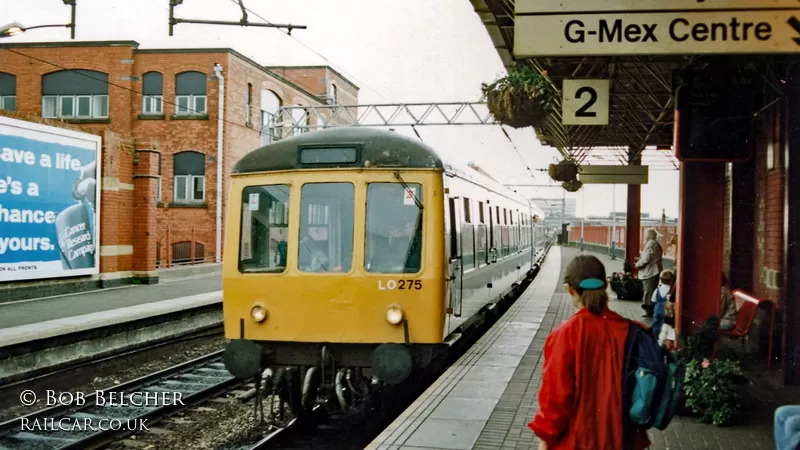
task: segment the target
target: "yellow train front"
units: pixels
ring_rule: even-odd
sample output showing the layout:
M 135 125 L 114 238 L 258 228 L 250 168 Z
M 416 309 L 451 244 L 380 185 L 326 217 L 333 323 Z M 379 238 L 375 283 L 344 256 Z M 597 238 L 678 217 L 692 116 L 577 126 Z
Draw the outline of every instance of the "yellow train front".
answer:
M 291 138 L 257 149 L 240 160 L 233 169 L 225 230 L 225 253 L 223 275 L 225 336 L 232 340 L 226 349 L 225 365 L 232 374 L 246 379 L 269 368 L 283 368 L 272 378 L 293 379 L 290 397 L 301 397 L 308 408 L 320 386 L 332 389 L 344 404 L 343 391 L 362 392 L 376 379 L 395 385 L 406 379 L 414 368 L 424 367 L 442 356 L 453 312 L 451 287 L 455 278 L 450 258 L 449 225 L 445 220 L 446 191 L 443 163 L 430 147 L 395 133 L 365 128 L 333 128 Z

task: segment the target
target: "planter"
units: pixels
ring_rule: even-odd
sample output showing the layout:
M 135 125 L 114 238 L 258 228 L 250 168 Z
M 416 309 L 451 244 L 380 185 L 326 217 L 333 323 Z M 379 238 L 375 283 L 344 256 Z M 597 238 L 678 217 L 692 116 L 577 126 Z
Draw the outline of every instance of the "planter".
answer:
M 548 114 L 551 97 L 550 82 L 547 77 L 535 71 L 529 66 L 520 65 L 509 68 L 508 75 L 490 84 L 482 84 L 482 91 L 489 110 L 496 121 L 514 128 L 536 127 L 543 123 Z
M 583 183 L 577 180 L 570 180 L 572 181 L 567 181 L 562 183 L 562 187 L 568 192 L 576 192 L 580 190 L 583 184 Z
M 562 159 L 558 164 L 550 164 L 548 168 L 548 175 L 555 181 L 567 182 L 576 181 L 579 168 L 577 164 Z
M 538 97 L 532 96 L 521 88 L 507 87 L 500 90 L 493 90 L 486 93 L 488 108 L 496 121 L 514 128 L 522 128 L 530 126 L 535 127 L 542 123 L 546 119 L 548 112 L 547 102 L 542 96 Z

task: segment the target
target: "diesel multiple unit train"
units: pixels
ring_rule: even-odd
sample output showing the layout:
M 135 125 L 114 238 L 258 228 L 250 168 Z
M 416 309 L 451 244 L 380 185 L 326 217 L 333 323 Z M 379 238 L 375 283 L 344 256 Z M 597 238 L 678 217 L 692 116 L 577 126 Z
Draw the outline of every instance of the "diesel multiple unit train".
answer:
M 359 127 L 342 127 L 308 133 L 259 148 L 243 157 L 233 168 L 226 222 L 223 278 L 225 338 L 232 339 L 225 351 L 225 365 L 234 376 L 248 378 L 269 370 L 274 380 L 291 380 L 288 396 L 300 411 L 313 405 L 321 389 L 336 396 L 343 405 L 349 401 L 343 393 L 362 394 L 377 382 L 397 385 L 447 352 L 486 306 L 506 294 L 530 273 L 548 238 L 538 221 L 544 215 L 526 199 L 471 168 L 458 170 L 447 164 L 428 145 L 393 132 Z

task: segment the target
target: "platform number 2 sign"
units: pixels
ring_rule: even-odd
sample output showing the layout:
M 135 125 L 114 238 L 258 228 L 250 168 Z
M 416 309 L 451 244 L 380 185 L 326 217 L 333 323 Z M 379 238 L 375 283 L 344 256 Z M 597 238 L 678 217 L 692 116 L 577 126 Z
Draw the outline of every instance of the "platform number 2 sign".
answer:
M 590 79 L 580 79 L 576 80 L 563 80 L 562 97 L 562 124 L 567 125 L 609 125 L 609 108 L 610 80 Z

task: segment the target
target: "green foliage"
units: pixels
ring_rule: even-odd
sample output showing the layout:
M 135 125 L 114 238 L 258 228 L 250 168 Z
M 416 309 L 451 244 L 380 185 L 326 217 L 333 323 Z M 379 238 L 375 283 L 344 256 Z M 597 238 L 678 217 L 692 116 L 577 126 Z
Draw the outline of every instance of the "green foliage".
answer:
M 509 68 L 507 76 L 501 78 L 490 84 L 482 84 L 482 92 L 486 98 L 491 91 L 503 91 L 507 89 L 511 89 L 520 90 L 526 93 L 532 98 L 540 97 L 547 89 L 550 83 L 548 79 L 543 75 L 527 65 L 516 65 Z
M 568 192 L 576 192 L 580 190 L 583 184 L 581 181 L 577 180 L 570 180 L 572 181 L 567 181 L 562 183 L 562 187 Z
M 643 282 L 635 277 L 632 273 L 618 272 L 613 272 L 609 283 L 612 290 L 616 294 L 618 299 L 641 299 L 643 295 Z
M 679 336 L 680 348 L 677 355 L 680 360 L 687 364 L 692 361 L 700 360 L 711 357 L 713 352 L 714 346 L 718 339 L 718 322 L 716 318 L 712 318 L 715 320 L 707 320 L 696 329 L 691 336 Z
M 528 126 L 537 126 L 546 117 L 551 93 L 550 88 L 550 79 L 526 65 L 517 65 L 508 68 L 508 75 L 488 84 L 482 84 L 482 92 L 490 111 L 496 120 L 504 124 L 517 128 Z
M 748 383 L 737 360 L 717 359 L 711 361 L 704 359 L 687 362 L 684 383 L 684 390 L 686 401 L 686 405 L 699 415 L 702 421 L 719 426 L 729 424 L 740 414 L 742 406 L 743 387 Z

